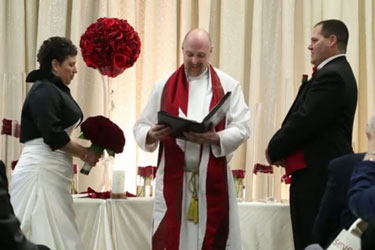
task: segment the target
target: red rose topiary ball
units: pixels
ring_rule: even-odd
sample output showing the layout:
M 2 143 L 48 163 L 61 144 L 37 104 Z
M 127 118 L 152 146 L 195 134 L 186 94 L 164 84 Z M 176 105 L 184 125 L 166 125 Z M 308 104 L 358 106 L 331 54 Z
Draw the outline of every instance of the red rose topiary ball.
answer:
M 86 30 L 84 34 L 81 36 L 80 43 L 81 52 L 84 60 L 87 66 L 99 70 L 101 74 L 111 77 L 115 77 L 122 73 L 126 69 L 132 67 L 138 58 L 140 53 L 141 42 L 137 32 L 133 28 L 126 20 L 115 18 L 99 18 L 96 22 L 91 24 Z

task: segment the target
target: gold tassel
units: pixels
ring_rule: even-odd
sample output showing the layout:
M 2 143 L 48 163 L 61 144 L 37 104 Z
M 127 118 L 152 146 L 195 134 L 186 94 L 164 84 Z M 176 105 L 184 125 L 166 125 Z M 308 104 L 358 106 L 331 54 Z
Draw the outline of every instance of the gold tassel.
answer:
M 196 197 L 192 197 L 191 201 L 190 202 L 188 213 L 188 220 L 190 220 L 194 222 L 196 225 L 199 221 L 199 217 L 198 204 L 198 199 Z
M 199 221 L 199 207 L 198 196 L 197 185 L 196 181 L 197 173 L 195 172 L 193 172 L 191 177 L 190 180 L 190 186 L 192 189 L 192 198 L 190 202 L 187 217 L 187 219 L 193 221 L 196 225 Z

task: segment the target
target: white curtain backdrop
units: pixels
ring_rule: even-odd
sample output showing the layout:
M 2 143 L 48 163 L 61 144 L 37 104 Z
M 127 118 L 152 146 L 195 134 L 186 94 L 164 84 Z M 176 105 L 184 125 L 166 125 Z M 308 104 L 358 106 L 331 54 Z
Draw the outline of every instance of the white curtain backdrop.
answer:
M 110 118 L 122 128 L 127 140 L 124 152 L 116 156 L 112 168 L 126 170 L 126 190 L 135 193 L 136 172 L 137 166 L 156 165 L 156 154 L 145 153 L 138 149 L 132 135 L 132 127 L 146 102 L 154 82 L 182 64 L 181 43 L 185 33 L 196 26 L 210 31 L 214 45 L 212 63 L 240 81 L 248 104 L 252 112 L 252 136 L 249 141 L 238 149 L 231 163 L 231 168 L 246 169 L 246 200 L 252 200 L 273 196 L 279 199 L 288 199 L 288 186 L 279 182 L 284 170 L 276 168 L 274 175 L 252 174 L 253 163 L 265 163 L 264 151 L 270 138 L 279 127 L 298 91 L 302 74 L 311 74 L 310 55 L 308 48 L 312 26 L 320 20 L 334 18 L 342 20 L 347 24 L 350 34 L 347 56 L 358 82 L 359 98 L 353 137 L 353 146 L 356 152 L 366 150 L 365 126 L 369 115 L 375 110 L 375 69 L 375 4 L 373 0 L 235 0 L 46 0 L 0 0 L 0 118 L 19 120 L 23 101 L 30 86 L 24 82 L 26 74 L 37 67 L 36 53 L 42 41 L 51 36 L 67 36 L 78 46 L 81 35 L 90 24 L 100 17 L 115 17 L 125 19 L 138 31 L 142 41 L 141 54 L 135 66 L 115 78 L 102 77 L 97 70 L 86 67 L 79 52 L 78 61 L 78 73 L 71 85 L 72 94 L 83 109 L 85 116 L 104 115 Z M 79 187 L 81 191 L 90 186 L 97 190 L 108 189 L 110 181 L 105 172 L 111 168 L 99 164 L 89 176 L 79 176 Z M 18 159 L 22 147 L 14 137 L 0 136 L 0 157 L 10 167 L 11 161 Z M 73 136 L 80 134 L 77 128 Z

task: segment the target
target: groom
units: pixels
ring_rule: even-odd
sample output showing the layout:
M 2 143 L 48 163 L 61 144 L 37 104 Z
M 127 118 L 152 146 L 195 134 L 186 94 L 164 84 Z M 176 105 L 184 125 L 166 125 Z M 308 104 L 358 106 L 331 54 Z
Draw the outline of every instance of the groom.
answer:
M 280 128 L 270 140 L 266 153 L 266 157 L 270 164 L 285 166 L 287 172 L 292 172 L 292 180 L 290 188 L 290 206 L 295 249 L 300 250 L 312 243 L 312 233 L 313 223 L 318 211 L 320 202 L 326 185 L 328 164 L 331 159 L 353 152 L 351 144 L 352 138 L 353 121 L 357 102 L 357 87 L 354 75 L 345 55 L 349 36 L 347 26 L 340 20 L 324 20 L 315 25 L 312 32 L 311 43 L 308 48 L 311 52 L 311 62 L 317 70 L 310 80 L 302 84 L 295 100 Z

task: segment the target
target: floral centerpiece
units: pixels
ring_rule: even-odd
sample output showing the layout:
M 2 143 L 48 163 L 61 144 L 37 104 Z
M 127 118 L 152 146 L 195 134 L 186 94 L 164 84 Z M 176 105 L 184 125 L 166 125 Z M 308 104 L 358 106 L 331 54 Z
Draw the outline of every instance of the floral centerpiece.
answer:
M 78 138 L 90 140 L 92 144 L 91 143 L 90 149 L 97 153 L 98 155 L 102 155 L 105 149 L 109 155 L 114 157 L 116 153 L 122 153 L 125 143 L 125 138 L 122 130 L 114 123 L 107 118 L 103 116 L 94 116 L 86 119 L 81 125 L 81 134 Z M 86 162 L 80 172 L 83 174 L 88 175 L 92 167 L 88 164 Z
M 81 37 L 80 42 L 80 46 L 83 58 L 87 66 L 98 70 L 102 75 L 106 75 L 110 77 L 115 77 L 120 74 L 126 69 L 132 67 L 138 58 L 140 53 L 141 42 L 138 34 L 126 20 L 115 18 L 100 18 L 89 26 Z
M 235 169 L 237 170 L 232 170 L 232 172 L 234 180 L 236 190 L 236 194 L 239 201 L 241 201 L 243 198 L 243 188 L 244 190 L 243 180 L 245 177 L 245 172 L 247 171 L 240 169 Z
M 148 196 L 152 196 L 153 189 L 152 184 L 153 179 L 155 178 L 156 170 L 156 166 L 139 166 L 138 169 L 137 189 L 137 196 L 141 197 Z
M 255 163 L 253 169 L 253 173 L 256 174 L 260 172 L 260 173 L 271 174 L 273 173 L 273 167 L 269 165 L 259 164 L 261 163 Z
M 11 135 L 12 133 L 12 121 L 4 118 L 2 121 L 2 125 L 1 134 L 7 135 Z
M 4 118 L 2 121 L 2 125 L 1 134 L 12 136 L 19 138 L 20 136 L 20 125 L 17 120 L 9 120 Z

